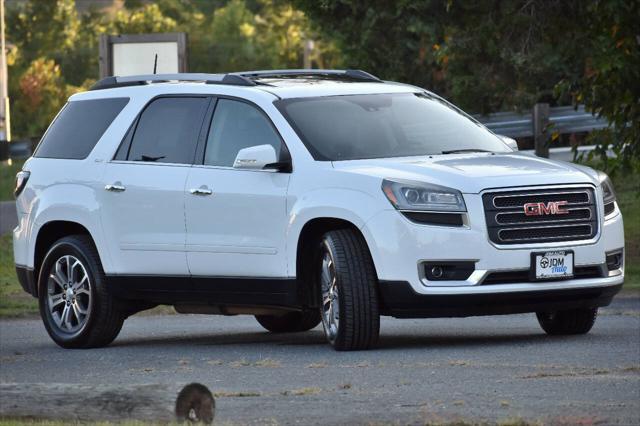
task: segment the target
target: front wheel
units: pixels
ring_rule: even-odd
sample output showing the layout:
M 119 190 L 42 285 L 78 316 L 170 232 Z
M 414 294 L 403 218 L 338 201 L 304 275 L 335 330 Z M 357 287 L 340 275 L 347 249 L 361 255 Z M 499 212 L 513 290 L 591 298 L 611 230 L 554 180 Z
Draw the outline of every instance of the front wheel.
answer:
M 316 256 L 316 269 L 321 295 L 320 313 L 326 338 L 335 349 L 342 351 L 367 349 L 376 345 L 379 335 L 380 321 L 377 292 L 377 278 L 374 266 L 366 244 L 362 236 L 352 229 L 330 231 L 324 235 L 318 248 Z
M 39 307 L 42 319 L 49 336 L 60 346 L 66 348 L 85 348 L 106 346 L 116 338 L 123 324 L 124 316 L 113 297 L 107 292 L 106 281 L 96 248 L 89 237 L 82 235 L 76 235 L 60 239 L 53 245 L 45 257 L 40 270 L 38 282 Z
M 589 332 L 595 323 L 598 309 L 596 308 L 584 308 L 550 312 L 538 312 L 536 315 L 540 325 L 547 334 L 552 335 L 564 335 L 585 334 Z

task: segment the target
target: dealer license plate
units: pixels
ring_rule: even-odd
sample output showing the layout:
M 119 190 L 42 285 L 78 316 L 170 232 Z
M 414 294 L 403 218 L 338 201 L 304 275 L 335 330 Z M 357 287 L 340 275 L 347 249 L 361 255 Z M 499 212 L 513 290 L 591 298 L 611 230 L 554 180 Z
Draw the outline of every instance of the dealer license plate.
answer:
M 535 270 L 535 279 L 540 280 L 556 279 L 569 278 L 573 276 L 574 262 L 574 253 L 571 251 L 548 251 L 550 252 L 538 253 L 532 253 L 532 270 Z

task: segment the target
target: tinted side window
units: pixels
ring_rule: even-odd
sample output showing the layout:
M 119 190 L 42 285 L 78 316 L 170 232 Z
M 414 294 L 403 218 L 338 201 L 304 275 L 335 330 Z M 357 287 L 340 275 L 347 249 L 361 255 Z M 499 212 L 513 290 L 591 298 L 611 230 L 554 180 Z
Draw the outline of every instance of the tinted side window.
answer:
M 209 132 L 205 153 L 204 165 L 208 165 L 232 167 L 238 152 L 242 149 L 260 145 L 271 144 L 279 157 L 282 143 L 279 136 L 265 115 L 253 106 L 244 102 L 225 99 L 220 99 L 216 107 Z
M 127 158 L 130 161 L 140 161 L 191 164 L 194 158 L 197 141 L 203 118 L 209 99 L 193 97 L 168 97 L 154 100 L 145 109 L 141 115 L 135 130 Z
M 128 102 L 129 98 L 106 98 L 102 99 L 73 101 L 66 104 L 44 136 L 35 153 L 34 157 L 49 158 L 80 159 L 86 158 L 115 118 L 122 110 Z
M 138 119 L 136 118 L 133 123 L 128 130 L 123 139 L 114 157 L 114 160 L 126 161 L 134 132 L 138 122 Z

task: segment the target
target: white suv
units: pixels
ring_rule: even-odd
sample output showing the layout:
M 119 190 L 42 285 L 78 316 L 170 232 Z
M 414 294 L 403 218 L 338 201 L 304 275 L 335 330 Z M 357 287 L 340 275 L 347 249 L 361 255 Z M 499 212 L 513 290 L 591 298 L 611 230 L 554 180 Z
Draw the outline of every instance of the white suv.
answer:
M 322 322 L 327 339 L 337 350 L 370 349 L 378 340 L 380 315 L 399 317 L 448 317 L 535 312 L 543 329 L 550 334 L 585 334 L 593 326 L 598 307 L 608 305 L 624 283 L 623 222 L 609 178 L 591 169 L 516 152 L 512 141 L 498 136 L 437 95 L 415 86 L 383 81 L 362 71 L 285 70 L 225 74 L 189 74 L 110 77 L 99 81 L 90 91 L 72 96 L 46 132 L 34 155 L 17 176 L 16 194 L 19 223 L 13 234 L 17 273 L 25 290 L 38 298 L 45 327 L 55 342 L 66 348 L 102 347 L 115 339 L 127 315 L 161 304 L 173 305 L 179 313 L 253 314 L 265 329 L 275 332 L 307 331 Z

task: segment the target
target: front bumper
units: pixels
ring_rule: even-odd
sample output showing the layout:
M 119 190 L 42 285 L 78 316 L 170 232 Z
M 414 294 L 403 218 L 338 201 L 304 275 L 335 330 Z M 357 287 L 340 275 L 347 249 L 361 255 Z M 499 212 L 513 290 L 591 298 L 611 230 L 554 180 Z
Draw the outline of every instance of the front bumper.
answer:
M 37 286 L 35 277 L 34 270 L 25 266 L 20 265 L 16 265 L 15 267 L 18 280 L 22 287 L 24 291 L 30 294 L 35 297 L 37 297 Z
M 426 295 L 416 293 L 407 282 L 398 282 L 380 281 L 379 285 L 380 297 L 380 314 L 403 318 L 464 317 L 486 315 L 494 315 L 552 311 L 582 308 L 595 308 L 609 305 L 613 297 L 622 287 L 621 283 L 610 285 L 579 288 L 539 289 L 524 291 L 509 291 L 493 292 L 473 293 Z
M 621 285 L 624 280 L 624 268 L 609 272 L 606 268 L 606 254 L 624 247 L 624 237 L 622 216 L 617 208 L 613 215 L 601 224 L 597 236 L 590 240 L 556 243 L 545 243 L 499 246 L 489 240 L 481 194 L 464 194 L 468 212 L 465 226 L 455 227 L 416 224 L 394 209 L 385 210 L 377 213 L 361 228 L 371 252 L 379 281 L 407 283 L 416 296 L 425 295 L 441 296 L 454 295 L 474 295 L 504 293 L 541 292 L 561 290 L 589 289 Z M 584 276 L 577 274 L 575 279 L 547 282 L 531 282 L 527 279 L 504 280 L 499 284 L 491 285 L 484 281 L 493 273 L 521 273 L 531 268 L 531 253 L 551 250 L 573 250 L 575 270 L 600 269 L 602 274 Z M 475 270 L 466 280 L 448 281 L 429 281 L 424 275 L 424 262 L 473 262 Z M 599 205 L 599 217 L 603 217 L 603 206 Z

